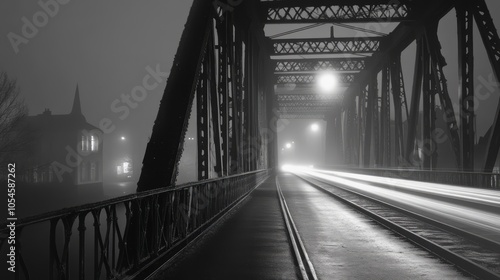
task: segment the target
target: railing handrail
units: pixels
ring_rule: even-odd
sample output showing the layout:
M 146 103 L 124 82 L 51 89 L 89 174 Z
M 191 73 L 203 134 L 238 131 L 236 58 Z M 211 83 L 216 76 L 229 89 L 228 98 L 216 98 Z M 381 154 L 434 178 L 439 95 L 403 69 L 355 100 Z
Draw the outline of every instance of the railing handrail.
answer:
M 99 202 L 83 204 L 83 205 L 69 207 L 32 216 L 19 219 L 15 222 L 17 227 L 22 227 L 42 222 L 49 221 L 56 218 L 60 218 L 71 213 L 77 214 L 81 212 L 87 212 L 107 206 L 124 202 L 136 199 L 139 199 L 153 195 L 164 193 L 173 192 L 188 188 L 193 186 L 205 184 L 224 179 L 228 179 L 236 177 L 249 175 L 265 171 L 269 169 L 262 169 L 253 171 L 227 176 L 209 179 L 193 182 L 185 183 L 177 186 L 160 188 L 141 192 L 127 195 L 120 197 L 104 200 Z M 8 229 L 7 227 L 8 223 L 3 223 L 0 227 L 0 234 Z

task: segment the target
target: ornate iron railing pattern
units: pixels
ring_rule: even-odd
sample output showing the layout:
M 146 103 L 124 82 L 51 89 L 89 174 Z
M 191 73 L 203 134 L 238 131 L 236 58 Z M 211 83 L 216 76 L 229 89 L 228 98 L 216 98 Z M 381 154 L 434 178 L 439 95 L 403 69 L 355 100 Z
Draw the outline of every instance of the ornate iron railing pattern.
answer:
M 156 260 L 180 249 L 240 199 L 268 177 L 270 170 L 261 170 L 238 175 L 188 184 L 173 188 L 149 191 L 97 203 L 62 210 L 17 221 L 16 230 L 16 257 L 18 266 L 16 270 L 16 279 L 121 279 L 139 272 Z M 49 243 L 46 251 L 42 252 L 24 245 L 33 237 L 38 244 L 45 244 L 48 238 Z M 0 231 L 0 251 L 5 251 L 9 232 L 4 224 Z M 48 257 L 49 267 L 36 267 L 36 263 L 27 261 L 26 257 L 32 257 L 36 254 L 35 262 L 42 261 Z M 44 228 L 45 232 L 38 230 Z

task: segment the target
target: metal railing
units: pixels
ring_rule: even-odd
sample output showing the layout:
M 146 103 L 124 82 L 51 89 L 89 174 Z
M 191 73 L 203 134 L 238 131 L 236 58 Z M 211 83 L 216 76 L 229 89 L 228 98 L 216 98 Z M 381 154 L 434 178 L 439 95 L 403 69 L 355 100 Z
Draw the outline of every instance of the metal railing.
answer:
M 15 236 L 15 245 L 16 279 L 115 279 L 132 278 L 146 269 L 156 261 L 164 259 L 181 249 L 233 205 L 269 176 L 270 170 L 260 170 L 243 174 L 182 185 L 174 188 L 159 189 L 126 196 L 93 204 L 70 208 L 16 221 Z M 5 223 L 0 229 L 0 253 L 9 253 L 8 237 L 11 232 Z
M 354 168 L 335 166 L 322 166 L 317 168 L 332 170 L 336 170 L 384 177 L 405 179 L 426 182 L 437 183 L 461 186 L 494 189 L 500 189 L 500 173 L 467 172 L 446 170 L 429 170 L 397 168 L 390 169 L 368 168 Z

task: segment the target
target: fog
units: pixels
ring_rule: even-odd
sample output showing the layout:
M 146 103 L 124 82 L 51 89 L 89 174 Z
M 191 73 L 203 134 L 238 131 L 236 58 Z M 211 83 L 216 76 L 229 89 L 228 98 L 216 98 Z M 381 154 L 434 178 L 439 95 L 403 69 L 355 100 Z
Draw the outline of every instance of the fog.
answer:
M 0 70 L 16 79 L 31 115 L 39 115 L 48 107 L 55 115 L 70 113 L 76 85 L 79 84 L 82 111 L 89 123 L 98 127 L 104 122 L 108 124 L 103 138 L 104 178 L 104 195 L 88 201 L 97 201 L 134 192 L 147 142 L 152 130 L 167 78 L 192 1 L 181 0 L 121 1 L 71 1 L 52 10 L 48 19 L 35 30 L 31 30 L 22 43 L 13 44 L 9 34 L 23 35 L 25 21 L 31 21 L 44 8 L 37 2 L 7 0 L 0 2 L 0 13 L 2 18 L 0 48 Z M 308 165 L 320 165 L 324 160 L 324 132 L 325 124 L 323 120 L 291 120 L 279 134 L 278 146 L 280 163 L 290 162 Z M 458 104 L 458 78 L 455 12 L 451 11 L 440 23 L 439 36 L 448 65 L 445 70 L 453 103 Z M 185 145 L 185 154 L 181 160 L 181 171 L 177 183 L 196 180 L 196 135 L 193 123 L 193 113 Z M 483 135 L 490 126 L 498 103 L 498 89 L 494 87 L 482 87 L 491 90 L 490 98 L 479 101 L 477 113 L 477 135 Z M 475 33 L 476 85 L 489 81 L 492 73 L 476 28 Z M 409 101 L 413 76 L 414 48 L 413 44 L 402 54 L 407 96 Z M 143 85 L 145 76 L 156 73 L 144 98 L 130 99 L 131 94 L 135 87 Z M 288 36 L 291 37 L 329 36 L 329 25 Z M 133 172 L 127 177 L 116 177 L 116 166 L 126 160 L 131 163 Z M 500 1 L 488 0 L 488 4 L 496 25 L 500 27 L 500 17 L 494 11 L 500 10 Z M 298 26 L 266 27 L 266 34 L 271 36 Z M 383 26 L 371 25 L 366 27 L 385 31 Z M 319 124 L 319 131 L 311 131 L 311 124 Z M 53 204 L 47 202 L 47 209 L 36 209 L 35 212 L 48 210 Z M 345 31 L 340 28 L 335 30 L 341 34 Z M 290 148 L 286 148 L 286 144 L 294 142 Z

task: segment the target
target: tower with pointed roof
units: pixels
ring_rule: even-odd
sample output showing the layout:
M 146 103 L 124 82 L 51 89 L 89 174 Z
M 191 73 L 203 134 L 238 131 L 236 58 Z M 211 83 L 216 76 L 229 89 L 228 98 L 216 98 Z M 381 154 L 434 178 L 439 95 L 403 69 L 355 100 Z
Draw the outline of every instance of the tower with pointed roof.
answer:
M 79 87 L 77 83 L 76 87 L 73 104 L 72 109 L 70 114 L 75 115 L 83 115 L 81 109 L 81 105 L 80 98 Z

